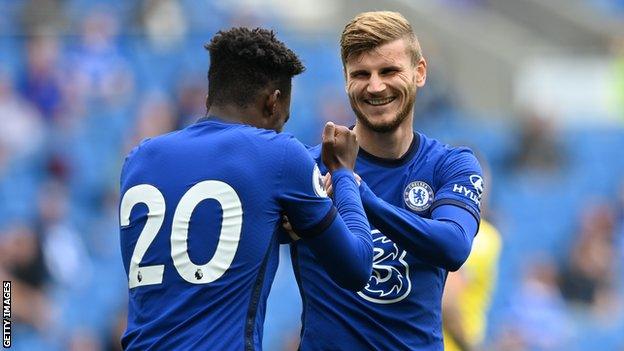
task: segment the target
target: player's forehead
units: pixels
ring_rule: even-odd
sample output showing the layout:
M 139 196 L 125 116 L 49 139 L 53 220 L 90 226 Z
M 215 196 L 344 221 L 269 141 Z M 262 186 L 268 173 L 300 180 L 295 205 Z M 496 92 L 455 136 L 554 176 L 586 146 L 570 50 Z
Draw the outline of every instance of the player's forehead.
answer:
M 371 70 L 389 66 L 405 66 L 411 64 L 411 57 L 408 51 L 407 43 L 405 39 L 399 39 L 383 44 L 372 49 L 353 56 L 346 61 L 346 65 L 347 71 L 362 70 Z

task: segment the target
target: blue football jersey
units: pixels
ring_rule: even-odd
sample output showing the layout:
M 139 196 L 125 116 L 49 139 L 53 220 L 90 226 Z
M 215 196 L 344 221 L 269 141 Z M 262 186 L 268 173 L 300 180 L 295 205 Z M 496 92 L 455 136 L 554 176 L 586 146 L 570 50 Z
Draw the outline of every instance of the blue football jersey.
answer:
M 207 118 L 184 129 L 144 141 L 127 156 L 121 175 L 120 232 L 122 256 L 129 283 L 128 327 L 122 338 L 123 349 L 144 350 L 260 350 L 266 301 L 278 262 L 278 242 L 276 236 L 282 214 L 287 214 L 292 224 L 308 231 L 335 217 L 336 210 L 320 186 L 318 167 L 304 146 L 290 135 L 223 121 L 216 118 Z
M 443 350 L 442 333 L 441 302 L 447 271 L 409 253 L 388 238 L 371 224 L 374 247 L 373 273 L 366 287 L 357 293 L 338 288 L 319 267 L 305 242 L 299 241 L 291 245 L 291 256 L 303 303 L 301 342 L 300 350 Z M 441 205 L 456 205 L 470 212 L 478 223 L 480 216 L 480 199 L 483 186 L 480 166 L 471 151 L 466 148 L 455 148 L 441 143 L 416 132 L 410 150 L 401 158 L 396 160 L 381 159 L 360 149 L 355 170 L 377 196 L 389 204 L 409 211 L 423 218 L 431 218 L 432 210 Z M 309 149 L 313 157 L 320 160 L 320 147 Z

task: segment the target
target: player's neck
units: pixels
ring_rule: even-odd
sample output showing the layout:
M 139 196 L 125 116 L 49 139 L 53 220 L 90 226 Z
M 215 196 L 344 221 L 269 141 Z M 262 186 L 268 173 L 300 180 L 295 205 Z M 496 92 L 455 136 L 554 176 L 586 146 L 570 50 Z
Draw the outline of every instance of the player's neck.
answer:
M 254 112 L 247 109 L 242 109 L 238 107 L 228 105 L 222 106 L 218 106 L 214 105 L 210 107 L 207 113 L 207 116 L 214 116 L 228 121 L 246 124 L 255 125 L 253 122 L 254 120 Z
M 412 118 L 407 118 L 404 123 L 395 130 L 391 132 L 383 133 L 376 132 L 367 128 L 362 124 L 356 122 L 355 131 L 360 147 L 369 153 L 377 157 L 389 159 L 397 159 L 404 155 L 410 148 L 413 139 Z

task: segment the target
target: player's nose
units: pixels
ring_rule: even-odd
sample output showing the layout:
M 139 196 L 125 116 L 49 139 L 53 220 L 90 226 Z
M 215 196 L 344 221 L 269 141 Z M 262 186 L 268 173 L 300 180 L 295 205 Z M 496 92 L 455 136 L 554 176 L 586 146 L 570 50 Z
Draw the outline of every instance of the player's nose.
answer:
M 370 75 L 369 81 L 367 87 L 367 92 L 373 94 L 381 92 L 385 90 L 386 86 L 382 79 L 378 74 L 374 73 Z

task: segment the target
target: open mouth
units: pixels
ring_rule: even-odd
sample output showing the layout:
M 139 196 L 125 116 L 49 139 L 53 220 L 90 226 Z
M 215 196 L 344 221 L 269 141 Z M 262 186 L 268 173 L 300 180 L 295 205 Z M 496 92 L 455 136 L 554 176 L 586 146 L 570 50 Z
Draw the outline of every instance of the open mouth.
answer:
M 365 102 L 370 105 L 375 106 L 382 106 L 390 103 L 395 100 L 395 97 L 388 97 L 384 98 L 380 98 L 364 99 Z

